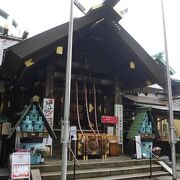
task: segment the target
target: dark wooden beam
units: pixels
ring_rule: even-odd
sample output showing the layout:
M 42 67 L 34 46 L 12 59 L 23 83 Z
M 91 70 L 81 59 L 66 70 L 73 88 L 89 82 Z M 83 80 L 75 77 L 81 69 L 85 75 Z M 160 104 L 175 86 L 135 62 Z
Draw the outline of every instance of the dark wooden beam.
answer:
M 48 65 L 47 67 L 47 71 L 45 72 L 47 72 L 46 76 L 45 89 L 45 97 L 49 98 L 53 98 L 54 84 L 54 67 L 52 65 Z
M 121 89 L 119 81 L 116 80 L 115 83 L 115 89 L 114 87 L 115 91 L 114 90 L 115 97 L 115 104 L 122 104 L 122 100 Z
M 111 68 L 107 68 L 103 67 L 103 65 L 100 67 L 94 64 L 91 65 L 87 63 L 88 64 L 84 65 L 81 64 L 77 62 L 72 62 L 72 70 L 76 70 L 80 71 L 82 69 L 82 65 L 83 66 L 83 70 L 85 71 L 89 71 L 90 69 L 91 73 L 98 74 L 102 76 L 107 76 L 105 77 L 109 76 L 112 77 L 113 73 L 114 73 Z M 62 60 L 63 61 L 58 61 L 57 64 L 59 67 L 65 68 L 66 66 L 66 61 Z
M 85 76 L 81 78 L 79 75 L 75 75 L 73 73 L 71 77 L 73 81 L 85 81 L 90 83 L 94 83 L 102 85 L 111 85 L 115 82 L 112 80 L 108 79 L 104 79 L 95 77 L 91 77 Z M 56 79 L 66 80 L 65 79 L 65 73 L 55 72 L 54 77 Z

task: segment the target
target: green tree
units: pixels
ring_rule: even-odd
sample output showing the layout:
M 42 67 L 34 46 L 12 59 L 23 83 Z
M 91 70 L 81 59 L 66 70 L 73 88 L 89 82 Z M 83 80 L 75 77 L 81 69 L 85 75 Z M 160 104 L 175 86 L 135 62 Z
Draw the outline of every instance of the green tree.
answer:
M 160 52 L 159 52 L 152 56 L 153 59 L 157 59 L 165 61 L 164 60 L 164 52 L 162 51 Z

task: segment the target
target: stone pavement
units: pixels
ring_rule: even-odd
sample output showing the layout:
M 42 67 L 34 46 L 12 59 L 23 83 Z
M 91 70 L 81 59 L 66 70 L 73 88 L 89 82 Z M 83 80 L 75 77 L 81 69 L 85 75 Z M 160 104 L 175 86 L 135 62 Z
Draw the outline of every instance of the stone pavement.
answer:
M 138 180 L 172 180 L 173 179 L 172 176 L 168 175 L 170 176 L 162 176 L 158 177 L 146 178 L 141 178 Z M 4 168 L 5 169 L 1 168 L 0 169 L 0 175 L 5 175 L 9 174 L 9 173 L 8 169 Z M 177 163 L 176 170 L 177 168 L 177 180 L 180 180 L 180 163 Z
M 6 168 L 0 168 L 0 175 L 5 175 L 9 174 L 9 170 Z
M 138 180 L 172 180 L 172 176 L 161 176 L 159 177 L 146 178 L 142 178 Z M 7 174 L 10 173 L 6 170 L 8 169 L 0 169 L 0 173 L 1 175 L 3 174 Z M 180 171 L 177 171 L 177 180 L 180 180 Z

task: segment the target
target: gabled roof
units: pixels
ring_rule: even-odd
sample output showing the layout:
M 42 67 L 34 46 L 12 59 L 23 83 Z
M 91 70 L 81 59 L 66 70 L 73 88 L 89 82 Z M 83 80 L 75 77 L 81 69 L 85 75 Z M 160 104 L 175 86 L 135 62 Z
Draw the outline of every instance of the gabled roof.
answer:
M 157 58 L 155 60 L 160 67 L 162 67 L 166 72 L 166 63 L 163 59 Z M 174 69 L 170 67 L 169 66 L 170 70 L 170 75 L 174 75 L 176 73 Z
M 106 6 L 110 6 L 113 7 L 121 0 L 106 0 L 102 3 Z
M 128 95 L 124 95 L 122 96 L 132 101 L 134 105 L 143 107 L 147 107 L 147 108 L 149 107 L 153 109 L 157 109 L 167 111 L 169 110 L 168 106 L 168 102 L 167 99 L 155 97 L 142 96 Z M 178 96 L 177 98 L 173 98 L 172 105 L 173 107 L 173 111 L 180 112 L 180 99 Z
M 139 132 L 141 125 L 145 118 L 146 118 L 147 114 L 146 110 L 144 110 L 139 112 L 138 112 L 135 118 L 135 119 L 132 124 L 127 135 L 127 138 L 132 138 L 130 137 L 134 138 L 140 134 Z
M 134 121 L 133 122 L 129 130 L 127 137 L 128 139 L 131 138 L 136 138 L 134 137 L 140 135 L 140 128 L 143 122 L 143 121 L 147 119 L 149 123 L 150 121 L 152 124 L 152 133 L 155 134 L 156 137 L 159 137 L 159 134 L 155 123 L 154 120 L 153 116 L 151 114 L 151 110 L 148 108 L 140 108 L 138 111 Z
M 39 112 L 39 113 L 42 117 L 42 119 L 46 128 L 48 131 L 48 132 L 52 139 L 57 139 L 57 138 L 54 132 L 50 126 L 45 116 L 44 115 L 42 110 L 38 102 L 33 102 L 27 107 L 29 108 L 25 109 L 23 113 L 13 128 L 9 136 L 8 137 L 9 140 L 15 132 L 17 128 L 23 120 L 28 113 L 34 104 L 36 106 Z
M 175 79 L 171 79 L 172 89 L 173 96 L 180 96 L 180 80 Z
M 74 27 L 73 42 L 75 43 L 83 37 L 83 41 L 86 42 L 88 48 L 94 48 L 93 53 L 103 55 L 101 60 L 94 58 L 94 64 L 98 63 L 98 66 L 105 65 L 106 69 L 111 70 L 111 78 L 117 77 L 121 83 L 124 89 L 136 87 L 142 87 L 149 85 L 153 83 L 164 82 L 165 78 L 165 73 L 150 56 L 127 32 L 118 22 L 122 17 L 111 7 L 115 5 L 110 3 L 111 1 L 105 1 L 103 6 L 99 8 L 92 10 L 83 17 L 74 19 Z M 27 70 L 25 63 L 25 61 L 32 59 L 32 60 L 35 65 L 42 61 L 45 58 L 54 53 L 55 53 L 56 47 L 60 45 L 65 47 L 67 46 L 68 28 L 68 23 L 66 23 L 61 25 L 39 34 L 24 41 L 18 44 L 7 49 L 4 59 L 3 64 L 4 72 L 7 76 L 16 77 L 20 75 L 23 72 Z M 92 34 L 97 32 L 103 36 L 103 41 L 99 42 L 95 40 L 89 38 Z M 132 70 L 128 67 L 131 60 L 135 63 L 136 68 Z M 107 4 L 109 3 L 112 5 Z
M 25 67 L 24 61 L 28 60 L 29 58 L 33 58 L 33 62 L 34 60 L 36 64 L 36 62 L 41 60 L 54 51 L 58 44 L 64 45 L 67 44 L 68 30 L 69 23 L 66 23 L 59 26 L 53 28 L 44 32 L 34 36 L 18 44 L 7 49 L 4 60 L 3 65 L 5 69 L 6 67 L 6 73 L 12 75 L 16 75 L 21 68 Z M 89 26 L 89 27 L 93 24 L 98 20 L 104 17 L 105 11 L 104 7 L 101 7 L 101 8 L 93 10 L 92 12 L 85 16 L 80 18 L 74 19 L 73 31 L 74 33 L 73 37 L 75 40 L 76 36 L 76 33 L 79 34 L 78 31 Z M 110 13 L 116 20 L 120 20 L 116 13 L 111 10 L 110 8 L 111 12 Z

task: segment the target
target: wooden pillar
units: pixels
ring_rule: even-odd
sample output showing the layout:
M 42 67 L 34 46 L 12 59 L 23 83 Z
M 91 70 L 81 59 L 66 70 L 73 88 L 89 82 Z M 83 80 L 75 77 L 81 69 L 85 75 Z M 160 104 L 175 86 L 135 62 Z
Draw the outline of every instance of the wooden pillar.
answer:
M 52 65 L 48 65 L 47 68 L 46 72 L 45 87 L 45 98 L 53 98 L 54 96 L 54 67 Z M 46 141 L 50 148 L 50 153 L 52 157 L 53 147 L 53 142 L 50 136 L 49 135 L 47 139 L 46 140 Z M 51 127 L 53 130 L 53 124 L 54 118 L 52 121 L 52 125 L 51 123 L 52 127 Z
M 122 100 L 121 91 L 120 84 L 116 79 L 115 84 L 115 104 L 122 104 Z
M 5 84 L 3 95 L 2 99 L 1 110 L 1 114 L 4 115 L 8 115 L 9 113 L 10 98 L 10 84 L 6 83 L 8 84 Z
M 115 83 L 114 92 L 115 104 L 114 109 L 115 107 L 114 111 L 114 115 L 118 116 L 119 119 L 117 125 L 116 123 L 115 133 L 117 137 L 118 135 L 118 142 L 119 146 L 117 146 L 119 149 L 119 154 L 122 154 L 123 152 L 123 111 L 122 102 L 121 89 L 119 81 L 116 80 Z
M 48 98 L 53 98 L 54 96 L 54 67 L 52 65 L 48 65 L 47 68 L 46 76 L 45 87 L 45 97 Z
M 24 87 L 20 87 L 20 108 L 22 111 L 24 104 L 24 94 L 25 88 Z

